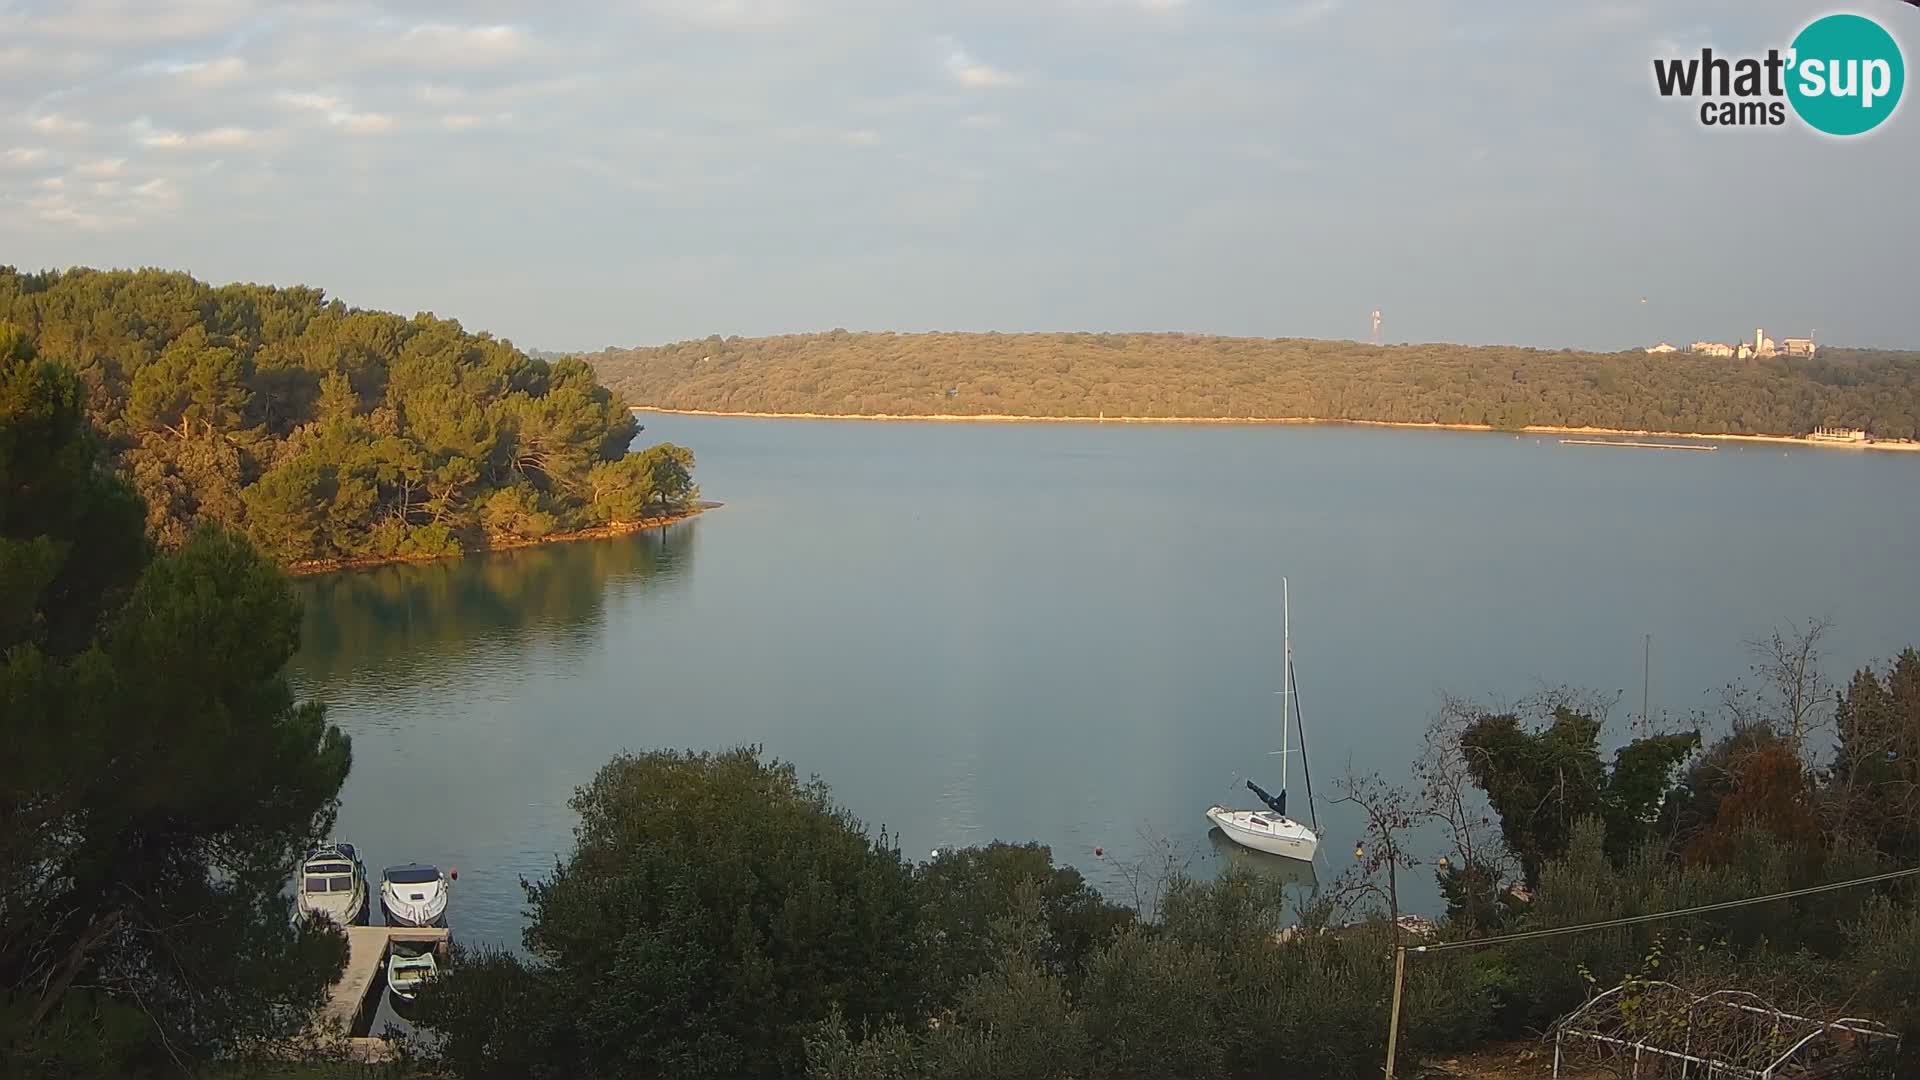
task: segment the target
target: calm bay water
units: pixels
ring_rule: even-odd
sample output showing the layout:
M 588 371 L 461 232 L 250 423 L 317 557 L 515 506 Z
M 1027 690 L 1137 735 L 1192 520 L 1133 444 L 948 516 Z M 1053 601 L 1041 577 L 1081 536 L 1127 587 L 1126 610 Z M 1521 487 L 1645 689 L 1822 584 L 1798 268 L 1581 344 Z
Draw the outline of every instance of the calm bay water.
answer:
M 1614 732 L 1640 707 L 1643 634 L 1653 634 L 1652 699 L 1656 716 L 1710 708 L 1751 661 L 1742 642 L 1790 621 L 1831 616 L 1827 666 L 1837 676 L 1920 640 L 1920 461 L 1904 455 L 1728 445 L 1713 453 L 1564 446 L 1552 438 L 1340 428 L 901 424 L 653 416 L 641 438 L 693 447 L 704 494 L 725 506 L 661 533 L 303 580 L 307 627 L 292 676 L 355 740 L 337 833 L 362 845 L 371 869 L 415 859 L 459 868 L 451 918 L 462 939 L 517 945 L 523 916 L 519 876 L 543 874 L 571 844 L 570 793 L 616 752 L 665 747 L 718 749 L 751 741 L 828 781 L 841 801 L 919 859 L 936 847 L 1037 838 L 1118 898 L 1131 898 L 1122 866 L 1169 845 L 1204 873 L 1219 859 L 1202 812 L 1216 800 L 1253 805 L 1240 780 L 1277 784 L 1281 575 L 1292 580 L 1296 667 L 1325 839 L 1317 876 L 1328 881 L 1350 863 L 1355 816 L 1324 801 L 1347 770 L 1402 779 L 1442 692 L 1503 700 L 1562 683 L 1621 693 Z

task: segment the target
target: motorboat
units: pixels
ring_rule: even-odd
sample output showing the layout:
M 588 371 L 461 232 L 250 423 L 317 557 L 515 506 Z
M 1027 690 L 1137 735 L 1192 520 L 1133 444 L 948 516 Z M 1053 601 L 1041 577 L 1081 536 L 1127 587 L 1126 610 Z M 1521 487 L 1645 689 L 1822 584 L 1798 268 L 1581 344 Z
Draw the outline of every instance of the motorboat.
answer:
M 1249 849 L 1311 863 L 1318 847 L 1317 819 L 1311 827 L 1287 816 L 1288 757 L 1294 752 L 1289 745 L 1289 726 L 1299 722 L 1297 696 L 1293 692 L 1293 668 L 1290 631 L 1290 597 L 1283 577 L 1283 672 L 1281 742 L 1282 776 L 1279 794 L 1270 794 L 1250 778 L 1245 785 L 1266 805 L 1264 810 L 1234 809 L 1217 804 L 1207 809 L 1207 817 L 1233 842 Z M 1301 753 L 1304 767 L 1305 737 L 1301 726 Z M 1308 804 L 1310 816 L 1313 816 L 1309 774 Z
M 386 868 L 381 876 L 380 897 L 383 920 L 387 926 L 412 927 L 445 927 L 449 880 L 435 865 L 411 863 Z
M 431 947 L 418 950 L 406 949 L 396 942 L 388 954 L 386 965 L 387 990 L 398 1000 L 409 1004 L 415 1001 L 422 984 L 438 975 L 439 968 L 438 962 Z
M 362 925 L 368 921 L 368 886 L 365 868 L 352 844 L 329 842 L 310 849 L 302 863 L 296 895 L 296 909 L 303 919 L 323 917 L 343 926 Z

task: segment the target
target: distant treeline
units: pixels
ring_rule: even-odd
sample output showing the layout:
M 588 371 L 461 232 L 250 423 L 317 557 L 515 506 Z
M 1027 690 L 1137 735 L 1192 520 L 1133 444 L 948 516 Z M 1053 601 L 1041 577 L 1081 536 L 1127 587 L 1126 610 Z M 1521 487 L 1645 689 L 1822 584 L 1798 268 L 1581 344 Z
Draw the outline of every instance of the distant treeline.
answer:
M 725 411 L 937 415 L 1262 417 L 1493 425 L 1502 428 L 1549 425 L 1729 434 L 1804 435 L 1822 424 L 1862 428 L 1881 438 L 1912 438 L 1920 428 L 1920 353 L 1823 348 L 1815 358 L 1730 360 L 1680 354 L 1604 353 L 1430 344 L 1377 347 L 1348 341 L 1231 338 L 1178 334 L 895 334 L 834 332 L 764 338 L 718 338 L 584 355 L 602 379 L 638 403 L 665 408 Z
M 307 287 L 211 286 L 182 273 L 77 270 L 32 275 L 0 266 L 0 349 L 23 347 L 75 371 L 87 386 L 89 417 L 147 504 L 149 532 L 165 547 L 178 546 L 199 522 L 212 520 L 243 529 L 283 562 L 429 557 L 569 530 L 634 521 L 684 509 L 695 496 L 689 452 L 666 444 L 630 456 L 626 450 L 639 429 L 625 404 L 578 359 L 550 363 L 450 320 L 359 310 Z

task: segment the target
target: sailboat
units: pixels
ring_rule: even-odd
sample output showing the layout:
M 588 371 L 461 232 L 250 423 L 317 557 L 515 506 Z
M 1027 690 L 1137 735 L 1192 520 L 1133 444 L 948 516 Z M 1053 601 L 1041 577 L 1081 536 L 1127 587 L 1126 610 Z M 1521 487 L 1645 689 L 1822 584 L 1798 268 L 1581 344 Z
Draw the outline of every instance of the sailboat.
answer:
M 1270 794 L 1251 779 L 1245 784 L 1266 806 L 1267 810 L 1235 810 L 1216 804 L 1208 809 L 1207 816 L 1228 839 L 1246 848 L 1312 863 L 1318 845 L 1317 816 L 1313 812 L 1309 791 L 1309 811 L 1314 820 L 1314 828 L 1287 816 L 1286 803 L 1290 756 L 1288 707 L 1292 705 L 1294 722 L 1298 723 L 1297 698 L 1293 691 L 1293 670 L 1290 635 L 1290 600 L 1283 577 L 1283 635 L 1284 669 L 1282 723 L 1282 775 L 1279 794 Z M 1301 752 L 1304 756 L 1304 731 L 1302 727 Z

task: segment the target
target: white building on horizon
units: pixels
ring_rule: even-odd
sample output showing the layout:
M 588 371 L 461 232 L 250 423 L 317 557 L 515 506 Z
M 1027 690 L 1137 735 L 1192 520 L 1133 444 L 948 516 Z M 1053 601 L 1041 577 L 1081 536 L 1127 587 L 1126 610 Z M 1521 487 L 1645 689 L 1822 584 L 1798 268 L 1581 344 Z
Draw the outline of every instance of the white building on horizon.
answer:
M 1750 341 L 1743 340 L 1733 344 L 1703 340 L 1691 341 L 1685 350 L 1698 355 L 1722 358 L 1748 359 L 1757 357 L 1766 358 L 1779 356 L 1808 357 L 1814 356 L 1818 348 L 1811 336 L 1804 338 L 1787 338 L 1779 342 L 1767 335 L 1763 328 L 1756 328 Z M 1668 353 L 1681 351 L 1666 341 L 1660 341 L 1655 346 L 1647 347 L 1643 351 L 1650 354 Z

